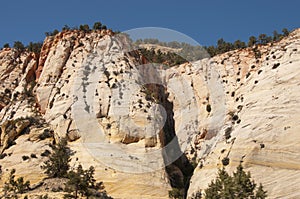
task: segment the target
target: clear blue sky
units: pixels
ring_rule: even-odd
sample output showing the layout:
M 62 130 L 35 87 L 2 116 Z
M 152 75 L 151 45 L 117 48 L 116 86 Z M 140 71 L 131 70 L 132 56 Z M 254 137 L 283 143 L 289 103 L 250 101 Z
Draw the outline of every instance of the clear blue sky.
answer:
M 176 30 L 185 34 L 191 37 L 203 45 L 208 45 L 215 44 L 218 39 L 222 37 L 227 41 L 232 41 L 239 39 L 246 41 L 252 35 L 256 36 L 261 33 L 271 34 L 275 29 L 280 31 L 285 27 L 291 30 L 300 27 L 300 1 L 296 0 L 287 0 L 283 1 L 275 0 L 206 0 L 187 0 L 183 1 L 157 0 L 151 0 L 147 1 L 139 0 L 73 0 L 69 1 L 65 0 L 54 0 L 50 1 L 36 0 L 19 1 L 13 0 L 1 1 L 0 22 L 1 26 L 0 35 L 0 48 L 5 43 L 12 43 L 19 40 L 26 44 L 30 41 L 44 41 L 44 32 L 56 29 L 60 29 L 67 23 L 70 27 L 82 24 L 88 24 L 92 25 L 95 21 L 100 21 L 111 29 L 123 31 L 134 28 L 151 26 L 168 28 Z

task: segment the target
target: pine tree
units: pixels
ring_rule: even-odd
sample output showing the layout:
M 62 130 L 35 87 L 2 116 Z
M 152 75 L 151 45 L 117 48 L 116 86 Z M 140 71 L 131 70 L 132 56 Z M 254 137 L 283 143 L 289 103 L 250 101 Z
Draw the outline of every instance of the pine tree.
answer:
M 215 181 L 212 181 L 208 189 L 205 190 L 205 198 L 209 199 L 210 198 L 230 198 L 230 197 L 232 194 L 233 180 L 231 176 L 226 172 L 224 168 L 221 170 L 220 171 L 219 169 L 218 176 Z
M 243 169 L 242 165 L 241 164 L 237 167 L 237 171 L 233 173 L 233 179 L 235 191 L 236 192 L 235 197 L 240 198 L 250 198 L 254 197 L 254 192 L 256 185 L 253 180 L 252 182 L 250 172 L 246 173 Z
M 35 52 L 33 53 L 39 54 L 41 50 L 43 44 L 40 42 L 35 43 L 31 42 L 30 42 L 28 46 L 27 45 L 27 49 L 31 52 Z
M 15 41 L 13 47 L 16 49 L 21 52 L 25 50 L 25 48 L 22 42 L 18 41 Z
M 267 196 L 267 192 L 263 190 L 263 187 L 261 183 L 260 186 L 259 186 L 255 196 L 256 199 L 265 199 Z
M 281 39 L 282 35 L 280 34 L 275 30 L 274 32 L 273 30 L 273 41 L 279 41 Z
M 79 166 L 75 169 L 70 171 L 68 174 L 69 181 L 67 182 L 66 191 L 74 194 L 73 196 L 74 198 L 78 198 L 79 193 L 83 196 L 90 196 L 94 195 L 95 191 L 98 189 L 104 189 L 104 187 L 100 181 L 100 183 L 96 183 L 96 181 L 94 177 L 94 174 L 95 170 L 93 166 L 89 167 L 89 169 L 85 170 L 83 169 L 82 165 L 77 165 Z
M 80 25 L 79 28 L 79 30 L 86 32 L 89 32 L 90 30 L 89 25 L 87 24 L 83 24 L 85 25 Z
M 282 31 L 284 37 L 285 35 L 285 37 L 289 35 L 289 32 L 287 28 L 283 28 Z
M 46 162 L 43 163 L 46 164 L 42 166 L 42 169 L 44 169 L 46 174 L 50 177 L 54 178 L 57 177 L 66 177 L 68 173 L 69 167 L 69 163 L 71 160 L 70 156 L 72 155 L 72 151 L 71 150 L 67 145 L 67 141 L 66 139 L 62 139 L 57 145 L 58 146 L 52 146 L 52 149 L 53 151 Z
M 260 34 L 258 38 L 259 38 L 259 43 L 262 44 L 266 44 L 267 42 L 267 35 L 265 34 Z
M 102 28 L 102 23 L 100 22 L 95 22 L 93 26 L 93 30 L 101 30 Z
M 257 40 L 255 36 L 251 36 L 250 38 L 249 36 L 248 47 L 251 47 L 257 43 Z
M 255 190 L 256 186 L 255 182 L 251 180 L 251 176 L 249 172 L 247 173 L 244 171 L 241 163 L 237 168 L 236 172 L 233 173 L 233 176 L 231 176 L 226 172 L 224 168 L 219 170 L 217 178 L 210 183 L 208 188 L 205 191 L 205 199 L 233 199 L 237 198 L 250 199 L 265 199 L 267 196 L 267 192 L 263 190 L 263 185 L 262 187 L 261 183 L 256 192 Z
M 233 45 L 234 49 L 236 49 L 245 48 L 246 46 L 245 42 L 239 41 L 241 40 L 236 40 Z
M 5 43 L 3 46 L 3 48 L 10 48 L 10 47 L 9 43 Z
M 62 31 L 69 31 L 71 29 L 68 25 L 64 25 L 64 28 L 63 26 Z

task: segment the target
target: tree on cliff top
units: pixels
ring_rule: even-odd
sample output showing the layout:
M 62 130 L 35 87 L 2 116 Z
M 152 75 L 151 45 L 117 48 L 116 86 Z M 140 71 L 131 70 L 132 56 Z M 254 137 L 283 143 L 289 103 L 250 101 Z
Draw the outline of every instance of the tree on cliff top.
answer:
M 22 42 L 18 41 L 15 41 L 13 47 L 14 48 L 21 52 L 25 50 L 25 48 Z

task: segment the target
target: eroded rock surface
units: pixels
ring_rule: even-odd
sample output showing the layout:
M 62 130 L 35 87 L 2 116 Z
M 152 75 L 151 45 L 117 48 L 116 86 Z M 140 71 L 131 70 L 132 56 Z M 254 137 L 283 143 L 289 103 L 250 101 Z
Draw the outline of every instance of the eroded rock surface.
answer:
M 300 31 L 296 30 L 279 42 L 267 45 L 233 51 L 207 59 L 185 64 L 167 69 L 158 68 L 154 70 L 152 65 L 145 66 L 145 59 L 138 52 L 126 49 L 127 40 L 117 37 L 108 29 L 96 32 L 66 31 L 45 39 L 40 56 L 27 52 L 21 53 L 13 49 L 4 49 L 0 51 L 0 107 L 1 143 L 2 157 L 0 161 L 2 168 L 15 168 L 18 175 L 22 176 L 34 183 L 39 183 L 45 176 L 39 166 L 47 159 L 44 152 L 51 149 L 47 145 L 64 137 L 68 137 L 72 149 L 76 151 L 72 164 L 76 164 L 76 159 L 86 167 L 93 165 L 96 169 L 96 178 L 103 181 L 109 195 L 118 198 L 167 198 L 174 175 L 183 183 L 188 161 L 197 165 L 190 182 L 188 197 L 198 190 L 205 189 L 221 167 L 223 158 L 229 158 L 229 164 L 225 168 L 232 172 L 241 160 L 246 169 L 250 171 L 255 180 L 264 184 L 270 198 L 280 197 L 297 198 L 300 194 L 297 189 L 299 182 L 299 162 L 298 137 L 299 125 L 297 121 L 300 112 L 298 99 L 300 55 Z M 161 164 L 172 160 L 179 150 L 178 143 L 185 155 L 165 170 Z M 167 146 L 177 134 L 175 151 L 167 150 Z M 23 160 L 24 155 L 32 158 Z M 93 142 L 102 144 L 92 146 Z M 31 122 L 30 118 L 39 118 Z M 13 140 L 16 144 L 10 145 Z

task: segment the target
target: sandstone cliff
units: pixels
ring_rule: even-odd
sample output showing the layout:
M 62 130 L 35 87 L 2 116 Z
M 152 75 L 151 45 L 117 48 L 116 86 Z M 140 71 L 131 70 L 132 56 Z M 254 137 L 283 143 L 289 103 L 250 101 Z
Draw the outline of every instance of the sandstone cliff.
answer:
M 189 197 L 197 190 L 206 188 L 208 184 L 216 175 L 217 168 L 222 167 L 222 159 L 226 157 L 230 160 L 229 164 L 226 168 L 230 171 L 234 170 L 241 160 L 248 171 L 249 170 L 255 180 L 264 184 L 270 198 L 298 198 L 300 194 L 296 187 L 299 182 L 299 170 L 300 166 L 298 160 L 299 155 L 298 148 L 299 139 L 297 135 L 300 127 L 297 119 L 299 116 L 299 101 L 298 96 L 300 56 L 299 52 L 300 30 L 293 31 L 290 36 L 277 43 L 250 49 L 234 51 L 215 57 L 211 60 L 219 72 L 224 86 L 226 111 L 225 118 L 222 129 L 212 138 L 199 135 L 195 137 L 195 146 L 200 162 L 194 172 L 188 193 Z
M 153 70 L 136 51 L 127 48 L 126 38 L 114 36 L 112 32 L 104 30 L 96 32 L 66 31 L 45 39 L 40 56 L 28 52 L 20 53 L 13 49 L 3 49 L 0 53 L 0 90 L 1 156 L 0 163 L 4 172 L 3 181 L 8 172 L 3 169 L 15 168 L 18 175 L 24 176 L 33 183 L 39 183 L 45 176 L 39 166 L 48 158 L 41 154 L 50 148 L 48 144 L 63 137 L 68 137 L 72 149 L 76 151 L 72 164 L 76 164 L 76 159 L 86 167 L 95 165 L 97 179 L 102 180 L 109 194 L 116 198 L 168 198 L 169 187 L 187 182 L 183 179 L 191 174 L 189 167 L 191 163 L 198 164 L 189 183 L 188 198 L 197 190 L 206 188 L 208 184 L 216 175 L 217 169 L 221 167 L 223 158 L 229 158 L 228 170 L 232 171 L 241 160 L 255 180 L 264 184 L 270 198 L 297 198 L 300 194 L 296 186 L 300 182 L 297 144 L 299 140 L 297 134 L 299 127 L 297 120 L 299 114 L 297 92 L 299 81 L 298 67 L 300 63 L 300 30 L 296 30 L 288 37 L 277 43 L 229 52 L 212 58 L 178 66 L 165 70 L 159 69 Z M 175 149 L 168 148 L 168 143 L 175 143 Z M 27 160 L 23 160 L 21 156 L 32 156 Z M 169 165 L 165 171 L 163 164 Z

